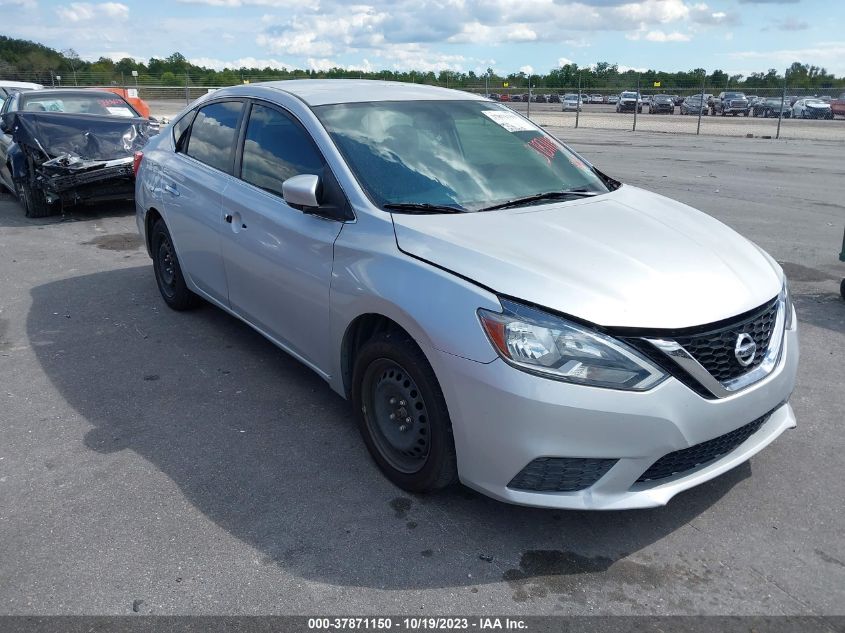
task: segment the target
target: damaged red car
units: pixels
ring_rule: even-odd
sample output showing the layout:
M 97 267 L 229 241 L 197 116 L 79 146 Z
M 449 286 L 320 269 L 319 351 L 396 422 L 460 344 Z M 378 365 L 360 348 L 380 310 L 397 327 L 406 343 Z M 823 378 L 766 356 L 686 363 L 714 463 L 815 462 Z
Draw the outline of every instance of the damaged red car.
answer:
M 134 196 L 134 155 L 144 147 L 151 136 L 158 131 L 157 123 L 142 116 L 121 96 L 105 91 L 62 89 L 45 89 L 14 94 L 4 102 L 0 115 L 0 183 L 17 195 L 28 217 L 43 217 L 59 213 L 69 206 L 86 203 L 130 199 Z

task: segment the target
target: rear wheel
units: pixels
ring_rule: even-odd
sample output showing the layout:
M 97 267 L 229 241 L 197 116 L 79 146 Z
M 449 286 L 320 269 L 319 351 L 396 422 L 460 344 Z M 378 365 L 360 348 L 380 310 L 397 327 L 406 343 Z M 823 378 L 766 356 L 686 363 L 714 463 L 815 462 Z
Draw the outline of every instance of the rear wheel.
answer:
M 378 335 L 364 344 L 357 356 L 353 372 L 352 398 L 365 444 L 379 467 L 392 482 L 405 490 L 423 492 L 440 489 L 457 481 L 457 469 L 451 422 L 443 395 L 435 374 L 421 350 L 407 334 L 397 331 L 388 331 Z
M 200 298 L 186 286 L 181 269 L 169 232 L 163 220 L 159 219 L 154 224 L 151 236 L 151 247 L 155 277 L 162 297 L 167 305 L 171 308 L 178 311 L 186 310 L 197 307 L 201 302 Z

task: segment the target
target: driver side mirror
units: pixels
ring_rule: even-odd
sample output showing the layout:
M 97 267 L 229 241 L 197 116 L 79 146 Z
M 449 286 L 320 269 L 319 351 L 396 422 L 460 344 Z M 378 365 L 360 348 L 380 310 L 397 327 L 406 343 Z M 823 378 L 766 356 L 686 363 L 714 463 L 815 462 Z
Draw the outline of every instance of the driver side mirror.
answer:
M 289 178 L 282 183 L 282 191 L 283 197 L 286 203 L 291 206 L 305 211 L 316 208 L 320 206 L 320 178 L 312 174 L 302 174 Z

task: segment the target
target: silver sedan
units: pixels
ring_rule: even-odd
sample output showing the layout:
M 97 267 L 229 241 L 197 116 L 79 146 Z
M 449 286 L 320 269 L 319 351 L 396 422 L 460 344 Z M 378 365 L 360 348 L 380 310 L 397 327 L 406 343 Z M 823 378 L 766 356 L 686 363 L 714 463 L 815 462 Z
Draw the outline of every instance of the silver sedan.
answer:
M 191 105 L 137 157 L 137 223 L 153 261 L 153 271 L 164 302 L 176 311 L 192 308 L 204 300 L 236 316 L 326 380 L 352 407 L 365 443 L 378 467 L 400 488 L 428 492 L 458 481 L 502 501 L 545 507 L 596 509 L 652 507 L 749 459 L 797 422 L 788 401 L 795 383 L 798 354 L 796 320 L 781 267 L 765 252 L 715 219 L 682 204 L 614 180 L 527 119 L 501 105 L 467 93 L 410 84 L 332 79 L 245 85 L 218 90 Z

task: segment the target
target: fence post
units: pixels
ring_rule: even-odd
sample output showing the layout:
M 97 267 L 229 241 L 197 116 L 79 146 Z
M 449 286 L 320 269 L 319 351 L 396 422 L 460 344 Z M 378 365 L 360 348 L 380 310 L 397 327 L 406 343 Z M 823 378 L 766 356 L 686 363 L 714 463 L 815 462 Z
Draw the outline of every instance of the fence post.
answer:
M 527 118 L 531 119 L 530 118 L 530 106 L 532 94 L 530 93 L 532 92 L 531 87 L 531 76 L 529 73 L 528 80 L 528 97 L 527 114 Z
M 185 97 L 186 105 L 190 105 L 188 104 L 190 103 L 189 98 L 188 75 L 186 71 L 185 76 Z
M 637 116 L 641 98 L 640 91 L 640 75 L 639 72 L 637 78 L 636 99 L 634 109 L 633 127 L 631 131 L 636 131 Z
M 698 116 L 698 121 L 696 135 L 700 135 L 700 128 L 704 103 L 703 99 L 704 95 L 706 74 L 705 70 L 702 77 L 701 91 L 700 96 L 700 104 Z
M 776 135 L 775 139 L 779 139 L 781 124 L 785 102 L 785 98 L 787 87 L 787 79 L 788 69 L 786 69 L 784 77 L 784 82 L 782 90 L 782 94 L 780 110 L 778 118 L 778 122 Z
M 575 128 L 577 129 L 579 125 L 579 117 L 581 105 L 581 71 L 579 71 L 578 82 L 578 99 L 576 103 L 576 117 Z

